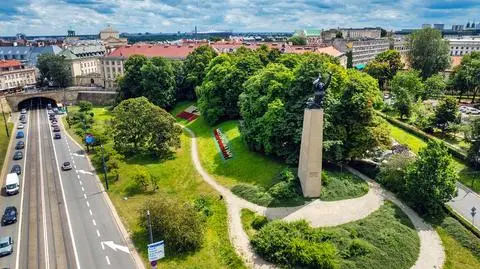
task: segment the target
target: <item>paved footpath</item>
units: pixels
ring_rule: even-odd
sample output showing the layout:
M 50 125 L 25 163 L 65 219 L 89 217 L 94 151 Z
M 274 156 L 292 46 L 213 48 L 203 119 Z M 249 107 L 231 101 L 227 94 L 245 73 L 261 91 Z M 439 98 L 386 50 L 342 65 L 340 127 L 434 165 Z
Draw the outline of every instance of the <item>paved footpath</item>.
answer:
M 189 128 L 183 127 L 190 135 L 192 140 L 191 151 L 192 160 L 196 169 L 203 179 L 223 196 L 227 204 L 229 219 L 229 236 L 237 252 L 244 260 L 249 267 L 256 268 L 277 268 L 256 255 L 250 245 L 248 237 L 242 226 L 240 212 L 242 208 L 246 208 L 266 216 L 270 219 L 298 220 L 304 219 L 310 222 L 313 227 L 336 226 L 367 217 L 371 213 L 378 209 L 386 200 L 390 200 L 404 211 L 410 219 L 417 230 L 420 240 L 420 251 L 418 259 L 412 269 L 419 269 L 442 268 L 445 260 L 445 255 L 440 238 L 434 229 L 422 219 L 411 209 L 405 205 L 391 193 L 383 189 L 375 182 L 364 175 L 353 169 L 349 168 L 351 172 L 359 176 L 367 182 L 370 188 L 368 193 L 362 197 L 340 201 L 328 202 L 316 200 L 304 206 L 269 208 L 257 205 L 236 196 L 228 189 L 219 184 L 214 178 L 205 171 L 200 162 L 195 134 Z

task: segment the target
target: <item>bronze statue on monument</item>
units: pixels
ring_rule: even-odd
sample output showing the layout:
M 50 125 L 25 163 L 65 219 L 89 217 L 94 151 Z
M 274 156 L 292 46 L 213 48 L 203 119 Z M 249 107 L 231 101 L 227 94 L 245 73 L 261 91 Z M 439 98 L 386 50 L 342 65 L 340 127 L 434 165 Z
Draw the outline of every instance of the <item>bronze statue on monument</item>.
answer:
M 311 109 L 318 109 L 323 108 L 323 101 L 327 90 L 330 84 L 332 76 L 332 72 L 328 72 L 329 76 L 326 81 L 325 84 L 322 80 L 321 72 L 318 76 L 313 82 L 313 84 L 315 89 L 314 96 L 309 98 L 308 99 L 306 103 L 306 108 Z

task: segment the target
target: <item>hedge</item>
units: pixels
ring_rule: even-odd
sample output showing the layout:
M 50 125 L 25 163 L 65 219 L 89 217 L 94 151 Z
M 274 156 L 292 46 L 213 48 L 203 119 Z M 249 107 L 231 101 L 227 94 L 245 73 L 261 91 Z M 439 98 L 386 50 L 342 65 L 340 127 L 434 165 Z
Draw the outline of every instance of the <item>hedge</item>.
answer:
M 444 206 L 446 210 L 452 217 L 456 219 L 466 228 L 474 234 L 479 238 L 480 238 L 480 230 L 472 224 L 466 219 L 449 206 L 450 205 L 445 204 L 445 206 Z
M 460 159 L 468 165 L 469 165 L 468 161 L 467 152 L 464 151 L 434 136 L 428 134 L 417 128 L 413 126 L 398 120 L 383 113 L 379 111 L 375 112 L 392 124 L 408 132 L 425 140 L 431 140 L 440 141 L 444 143 L 448 149 L 449 153 L 456 158 Z

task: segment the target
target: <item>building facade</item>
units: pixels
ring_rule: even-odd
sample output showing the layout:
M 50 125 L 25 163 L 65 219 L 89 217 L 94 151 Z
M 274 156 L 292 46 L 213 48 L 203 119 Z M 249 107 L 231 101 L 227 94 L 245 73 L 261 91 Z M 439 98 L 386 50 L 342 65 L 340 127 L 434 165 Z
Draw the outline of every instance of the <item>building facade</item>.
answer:
M 36 72 L 34 67 L 27 67 L 22 64 L 19 60 L 0 60 L 0 91 L 2 92 L 9 91 L 15 89 L 20 89 L 26 86 L 35 85 L 36 83 Z
M 80 45 L 68 47 L 62 51 L 60 55 L 64 57 L 68 63 L 71 72 L 73 85 L 78 86 L 90 86 L 94 85 L 99 86 L 104 86 L 101 63 L 100 59 L 105 55 L 106 51 L 105 47 L 102 45 Z
M 372 39 L 368 40 L 359 40 L 350 42 L 347 46 L 351 48 L 352 54 L 352 66 L 361 68 L 365 66 L 369 62 L 375 58 L 375 56 L 382 52 L 389 50 L 391 45 L 389 39 Z
M 345 39 L 358 39 L 362 38 L 379 39 L 381 38 L 381 28 L 341 28 L 337 30 L 342 33 L 342 37 Z
M 462 38 L 454 38 L 446 39 L 449 41 L 450 49 L 450 55 L 453 56 L 462 56 L 470 53 L 474 51 L 480 51 L 480 37 L 466 37 Z
M 128 43 L 126 38 L 120 38 L 120 35 L 118 31 L 114 29 L 109 25 L 99 33 L 99 37 L 103 44 L 106 48 L 108 52 L 112 51 L 116 48 L 127 45 L 127 43 Z

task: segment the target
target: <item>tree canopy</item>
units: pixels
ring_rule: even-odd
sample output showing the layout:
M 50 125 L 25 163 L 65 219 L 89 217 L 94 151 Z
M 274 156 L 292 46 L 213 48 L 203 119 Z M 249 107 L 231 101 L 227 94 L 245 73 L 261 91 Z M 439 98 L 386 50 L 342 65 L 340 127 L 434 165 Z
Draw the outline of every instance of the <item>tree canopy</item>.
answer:
M 439 74 L 436 74 L 426 79 L 424 83 L 425 88 L 424 89 L 424 93 L 422 98 L 425 100 L 431 97 L 442 95 L 443 95 L 445 90 L 447 86 L 446 82 L 443 76 Z
M 377 55 L 374 60 L 368 63 L 365 69 L 366 72 L 378 80 L 379 85 L 381 89 L 386 89 L 386 83 L 392 79 L 396 74 L 399 71 L 403 69 L 404 65 L 401 59 L 400 53 L 396 50 L 388 50 Z
M 394 107 L 400 114 L 401 117 L 405 116 L 410 117 L 413 107 L 415 101 L 420 98 L 424 95 L 424 86 L 420 77 L 419 76 L 419 72 L 414 70 L 409 71 L 401 72 L 396 74 L 393 78 L 391 82 L 390 88 L 394 98 L 395 98 Z
M 443 39 L 440 31 L 431 28 L 427 28 L 416 31 L 409 36 L 409 46 L 408 59 L 411 67 L 420 71 L 421 76 L 425 79 L 444 70 L 450 66 L 450 49 L 448 41 Z
M 122 154 L 130 154 L 137 152 L 149 153 L 156 157 L 165 158 L 175 150 L 180 147 L 180 140 L 181 128 L 175 124 L 175 120 L 171 115 L 161 108 L 149 102 L 147 98 L 142 97 L 123 100 L 113 111 L 114 116 L 112 120 L 115 149 Z
M 460 117 L 459 119 L 460 114 L 458 104 L 456 98 L 451 96 L 448 96 L 443 99 L 435 109 L 435 113 L 434 122 L 437 128 L 440 128 L 443 132 L 447 131 L 452 124 L 456 124 L 460 122 Z
M 66 87 L 71 84 L 72 76 L 67 63 L 64 57 L 60 55 L 56 55 L 48 53 L 38 55 L 37 63 L 37 67 L 39 70 L 42 83 L 43 82 L 47 82 L 53 84 L 52 86 Z
M 217 56 L 217 54 L 213 48 L 207 45 L 204 45 L 197 48 L 192 52 L 188 55 L 184 62 L 184 72 L 185 76 L 184 83 L 178 86 L 182 89 L 182 95 L 189 99 L 195 99 L 196 95 L 195 90 L 196 87 L 202 84 L 204 78 L 207 73 L 207 68 L 211 60 Z
M 473 104 L 480 88 L 480 51 L 476 51 L 466 55 L 462 59 L 460 65 L 456 67 L 456 68 L 451 76 L 451 84 L 455 90 L 459 91 L 460 97 L 467 91 L 473 93 L 472 100 Z

